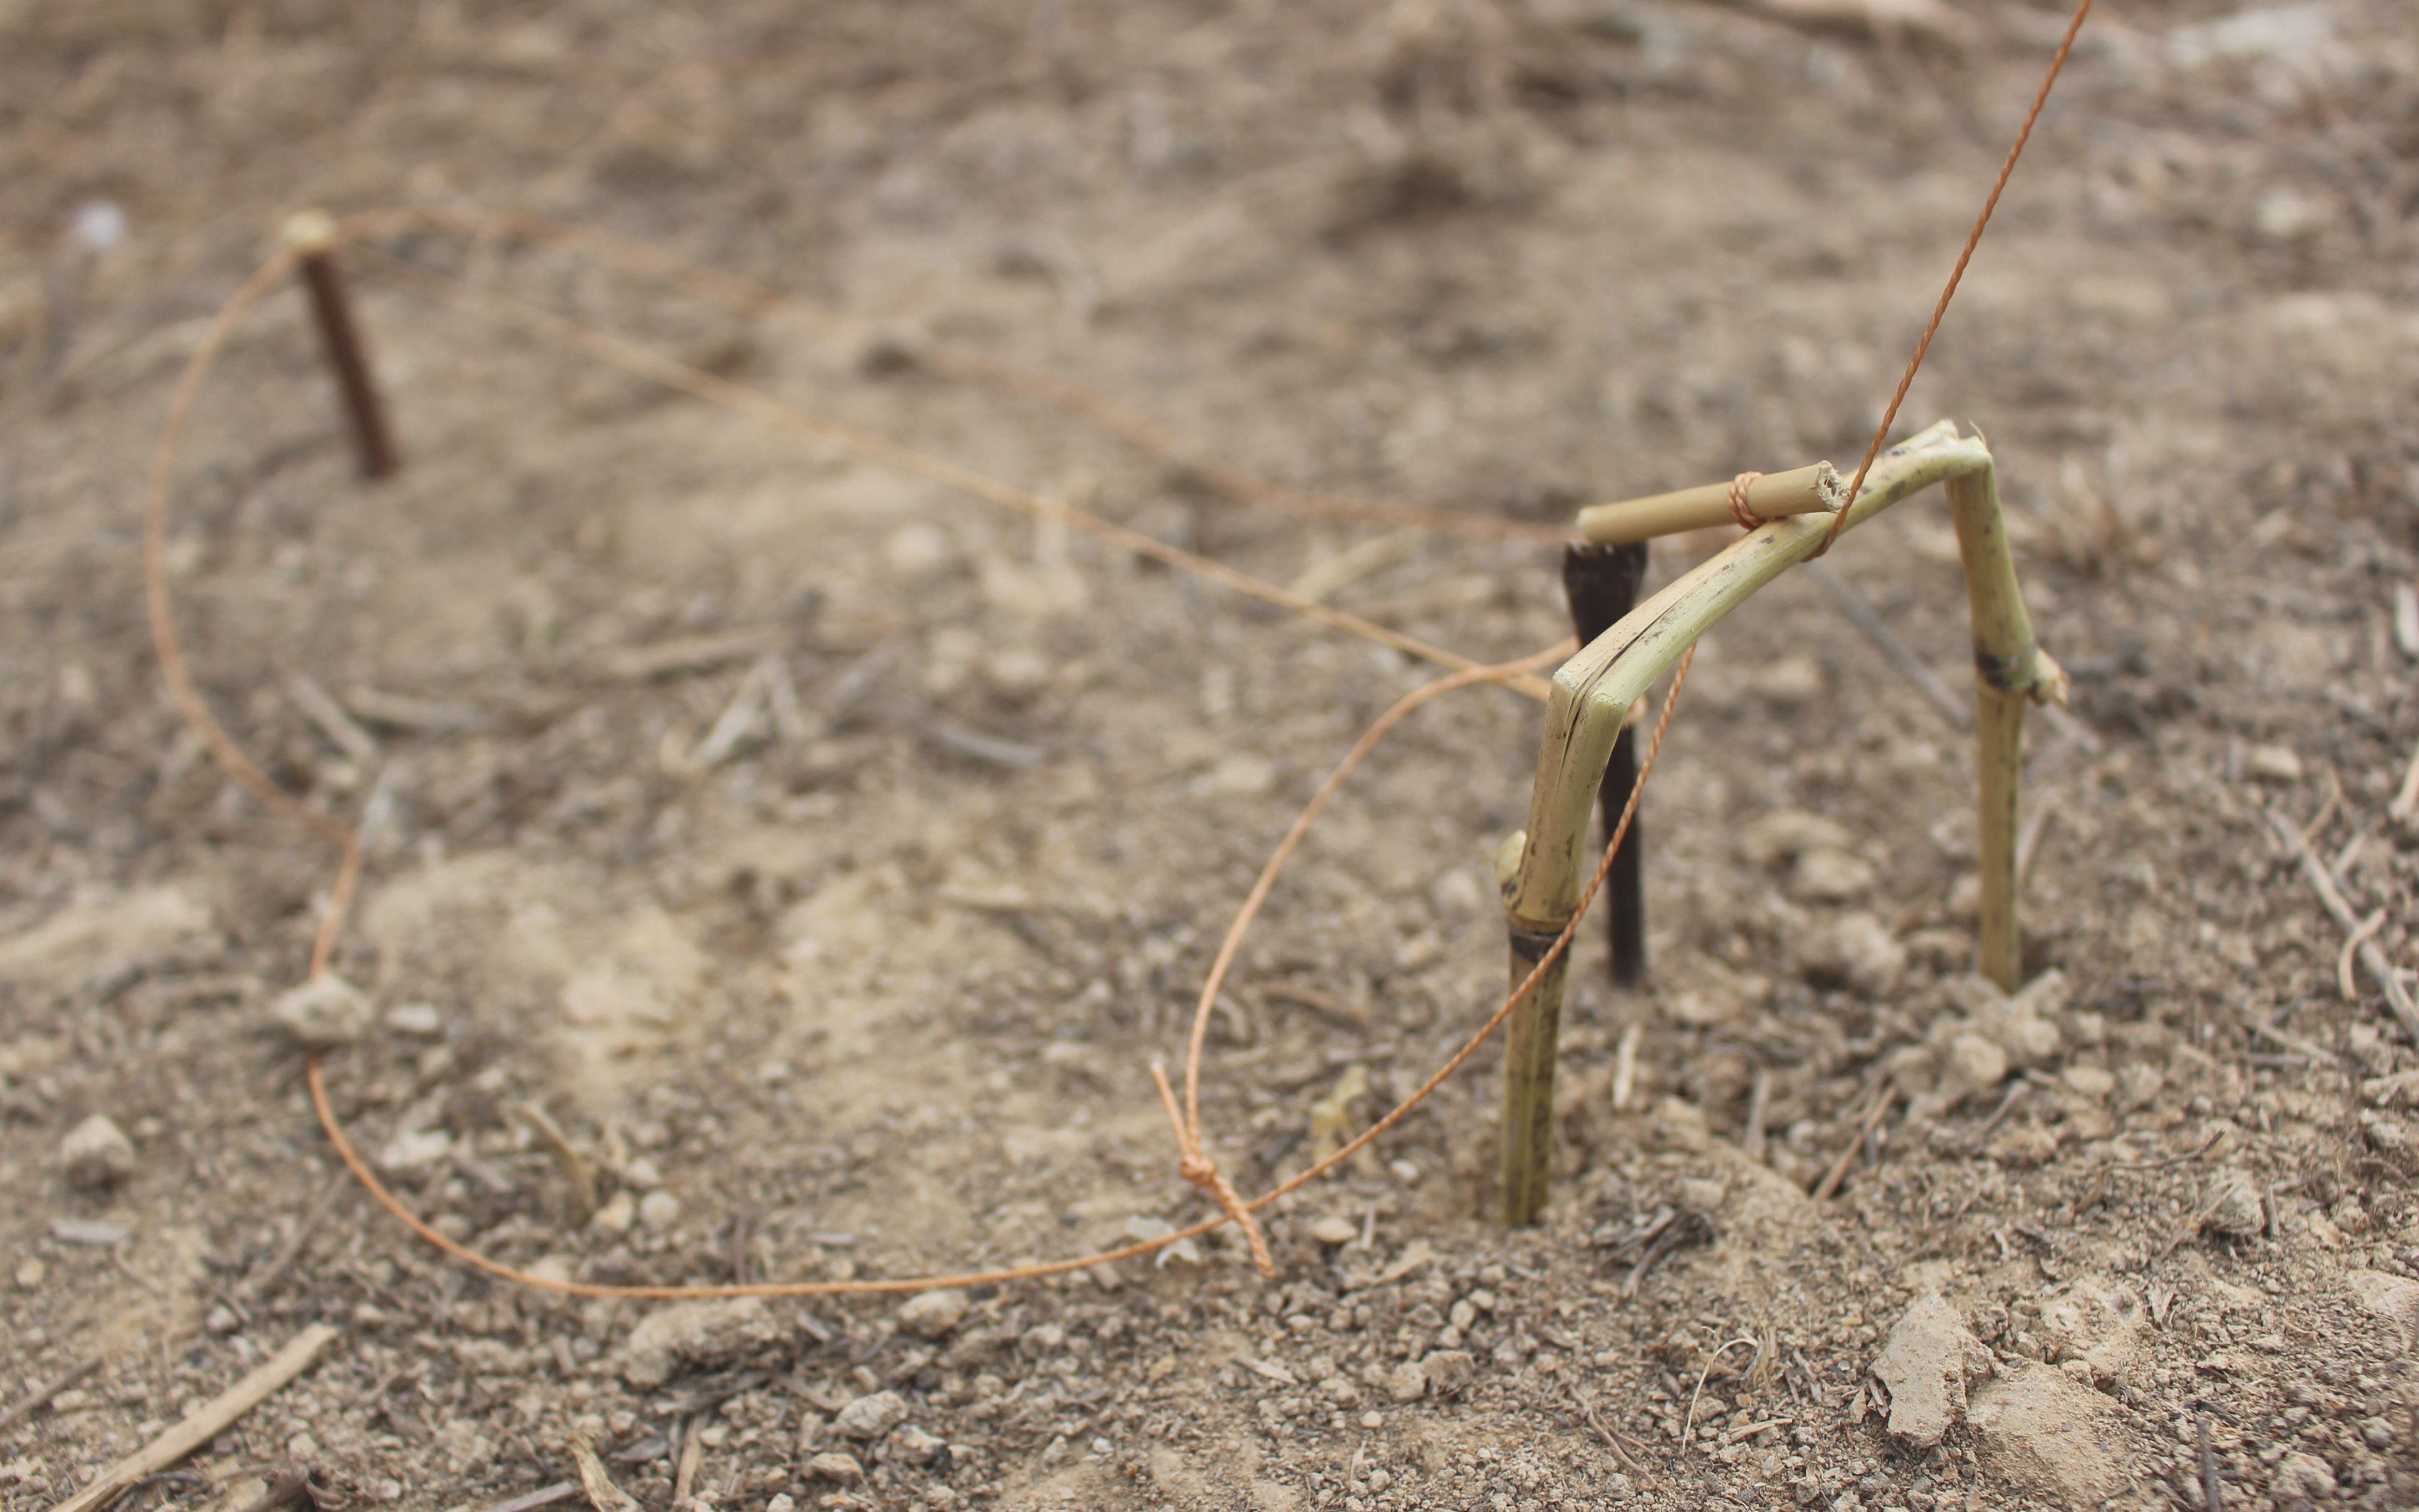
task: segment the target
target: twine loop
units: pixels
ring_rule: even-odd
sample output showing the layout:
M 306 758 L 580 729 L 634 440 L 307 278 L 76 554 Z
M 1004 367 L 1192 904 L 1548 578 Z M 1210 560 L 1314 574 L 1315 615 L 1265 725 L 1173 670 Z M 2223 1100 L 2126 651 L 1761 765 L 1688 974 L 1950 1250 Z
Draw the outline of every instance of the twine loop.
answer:
M 1736 474 L 1729 486 L 1728 502 L 1733 517 L 1743 530 L 1753 531 L 1765 521 L 1764 517 L 1757 514 L 1749 503 L 1748 493 L 1751 485 L 1764 475 L 1761 471 L 1748 471 Z

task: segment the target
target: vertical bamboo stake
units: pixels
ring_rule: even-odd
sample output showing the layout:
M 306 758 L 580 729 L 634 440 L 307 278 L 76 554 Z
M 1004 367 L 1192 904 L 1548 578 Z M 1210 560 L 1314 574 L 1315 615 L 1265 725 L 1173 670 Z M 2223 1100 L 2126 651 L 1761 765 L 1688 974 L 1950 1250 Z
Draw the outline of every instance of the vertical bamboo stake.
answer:
M 1978 736 L 1980 909 L 1980 973 L 2012 993 L 2022 981 L 2021 939 L 2017 918 L 2017 844 L 2023 728 L 2027 702 L 2065 702 L 2068 688 L 2066 672 L 2036 645 L 2012 563 L 1995 483 L 1995 470 L 1985 450 L 1981 464 L 1949 479 L 1947 485 L 1968 589 L 1979 699 Z
M 333 260 L 333 224 L 324 213 L 307 211 L 289 220 L 284 239 L 296 255 L 298 270 L 311 303 L 323 346 L 334 376 L 354 442 L 359 470 L 364 478 L 375 480 L 392 476 L 401 465 L 377 387 L 363 338 L 354 318 L 342 275 Z
M 1582 645 L 1601 636 L 1632 609 L 1648 563 L 1648 545 L 1642 541 L 1612 548 L 1576 544 L 1565 547 L 1563 576 L 1576 635 Z M 1616 987 L 1636 987 L 1644 980 L 1646 962 L 1642 866 L 1642 811 L 1635 816 L 1607 881 L 1606 895 L 1611 978 Z M 1613 747 L 1598 798 L 1604 833 L 1609 837 L 1637 777 L 1636 735 L 1626 727 Z
M 1502 1114 L 1501 1175 L 1505 1222 L 1516 1227 L 1534 1222 L 1544 1208 L 1550 1185 L 1559 1022 L 1569 960 L 1566 950 L 1535 986 L 1528 1001 L 1516 1011 L 1506 1025 L 1505 1098 Z M 1536 965 L 1559 936 L 1559 930 L 1542 934 L 1524 931 L 1515 924 L 1511 931 L 1512 980 L 1517 986 Z

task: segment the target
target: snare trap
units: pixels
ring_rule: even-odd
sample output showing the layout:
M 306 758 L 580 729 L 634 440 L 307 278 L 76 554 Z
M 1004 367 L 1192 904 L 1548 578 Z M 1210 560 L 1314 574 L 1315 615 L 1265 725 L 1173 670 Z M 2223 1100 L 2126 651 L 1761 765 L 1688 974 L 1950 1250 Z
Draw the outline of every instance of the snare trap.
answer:
M 792 301 L 655 252 L 520 217 L 422 209 L 368 212 L 339 223 L 307 220 L 222 309 L 178 384 L 154 461 L 146 510 L 146 578 L 155 641 L 172 697 L 222 768 L 261 802 L 337 846 L 344 860 L 316 935 L 305 994 L 349 995 L 330 966 L 362 866 L 361 840 L 350 825 L 284 790 L 219 725 L 184 668 L 165 563 L 177 443 L 193 401 L 237 319 L 290 276 L 299 275 L 317 319 L 364 476 L 392 473 L 406 451 L 386 421 L 367 345 L 347 303 L 335 256 L 351 248 L 393 280 L 465 313 L 1028 517 L 1050 521 L 1449 670 L 1392 706 L 1347 753 L 1277 845 L 1226 932 L 1197 1002 L 1180 1084 L 1150 1068 L 1176 1134 L 1181 1171 L 1217 1210 L 1193 1226 L 1099 1254 L 968 1275 L 697 1287 L 592 1285 L 522 1272 L 439 1232 L 393 1196 L 355 1149 L 336 1115 L 317 1056 L 306 1061 L 308 1086 L 331 1143 L 371 1195 L 424 1240 L 461 1261 L 519 1284 L 586 1295 L 646 1298 L 900 1292 L 1064 1273 L 1151 1252 L 1234 1223 L 1264 1274 L 1275 1266 L 1255 1215 L 1334 1169 L 1404 1119 L 1502 1027 L 1507 1028 L 1501 1146 L 1502 1218 L 1513 1226 L 1535 1222 L 1547 1199 L 1560 1021 L 1571 940 L 1597 892 L 1609 888 L 1616 980 L 1643 978 L 1643 915 L 1635 829 L 1640 800 L 1700 638 L 1758 591 L 1883 511 L 1936 484 L 1947 493 L 1967 585 L 1976 669 L 1981 973 L 2007 989 L 2019 984 L 2017 820 L 2021 738 L 2028 703 L 2064 701 L 2067 677 L 2035 643 L 2010 553 L 1993 455 L 1982 439 L 1943 421 L 1884 452 L 1883 442 L 2090 5 L 2084 0 L 1859 468 L 1845 481 L 1827 462 L 1580 511 L 1564 569 L 1579 640 L 1488 666 L 1112 522 L 490 291 L 377 256 L 377 238 L 435 233 L 558 244 L 752 315 Z M 1541 698 L 1548 711 L 1526 826 L 1501 846 L 1497 870 L 1510 933 L 1511 989 L 1444 1062 L 1394 1108 L 1302 1173 L 1248 1200 L 1218 1165 L 1201 1118 L 1200 1087 L 1209 1023 L 1245 933 L 1310 827 L 1383 737 L 1427 702 L 1484 683 Z M 1193 463 L 1195 477 L 1243 503 L 1456 533 L 1568 544 L 1564 531 L 1283 489 L 1214 463 Z M 936 347 L 917 355 L 935 370 L 1049 402 L 1165 458 L 1177 449 L 1153 424 L 1068 381 Z M 1731 522 L 1743 536 L 1638 603 L 1648 539 Z M 1641 752 L 1625 731 L 1649 688 L 1668 671 L 1672 684 Z M 1590 867 L 1587 835 L 1601 797 L 1608 841 Z

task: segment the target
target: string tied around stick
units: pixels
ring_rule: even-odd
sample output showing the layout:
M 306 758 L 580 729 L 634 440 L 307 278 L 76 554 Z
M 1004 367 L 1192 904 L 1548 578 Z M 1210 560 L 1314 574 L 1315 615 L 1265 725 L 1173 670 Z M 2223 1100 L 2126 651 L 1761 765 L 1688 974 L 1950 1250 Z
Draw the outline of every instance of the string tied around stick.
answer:
M 1764 476 L 1761 471 L 1746 471 L 1735 475 L 1729 487 L 1728 501 L 1733 517 L 1742 529 L 1751 532 L 1765 522 L 1764 517 L 1756 513 L 1749 502 L 1749 490 L 1752 484 Z
M 1272 1279 L 1277 1273 L 1271 1251 L 1256 1216 L 1181 1114 L 1163 1063 L 1154 1060 L 1149 1067 L 1175 1132 L 1180 1154 L 1179 1174 L 1210 1196 L 1244 1235 L 1251 1251 L 1256 1269 L 1263 1279 Z

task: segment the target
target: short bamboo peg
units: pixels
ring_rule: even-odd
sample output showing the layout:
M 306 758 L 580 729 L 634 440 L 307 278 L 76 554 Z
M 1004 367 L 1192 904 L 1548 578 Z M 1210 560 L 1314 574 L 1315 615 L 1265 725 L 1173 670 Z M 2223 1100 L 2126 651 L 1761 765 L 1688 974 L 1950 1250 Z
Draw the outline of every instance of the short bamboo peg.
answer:
M 383 408 L 364 340 L 352 313 L 347 290 L 334 259 L 335 229 L 328 216 L 315 211 L 294 216 L 285 226 L 285 240 L 296 256 L 296 266 L 307 294 L 350 429 L 361 475 L 370 480 L 385 479 L 399 471 L 400 460 Z

